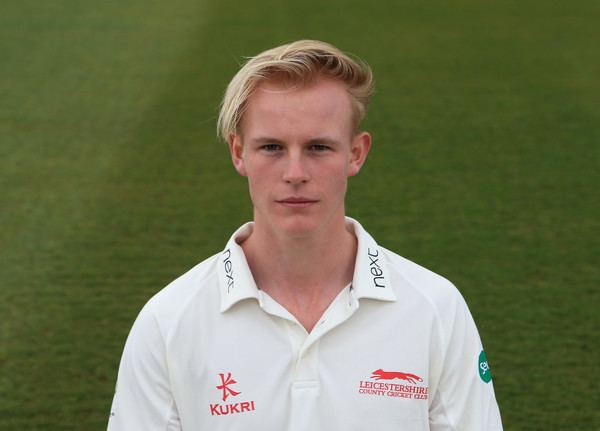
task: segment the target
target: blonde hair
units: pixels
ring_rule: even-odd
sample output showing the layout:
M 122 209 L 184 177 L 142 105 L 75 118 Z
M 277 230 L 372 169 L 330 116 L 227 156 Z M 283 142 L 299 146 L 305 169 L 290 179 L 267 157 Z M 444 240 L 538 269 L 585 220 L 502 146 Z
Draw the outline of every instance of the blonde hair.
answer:
M 353 125 L 356 130 L 365 116 L 369 99 L 373 92 L 373 78 L 371 68 L 362 60 L 352 58 L 332 45 L 324 42 L 313 40 L 298 40 L 263 52 L 247 61 L 229 83 L 222 101 L 217 124 L 218 133 L 226 142 L 229 135 L 237 133 L 248 100 L 261 82 L 275 80 L 301 85 L 309 84 L 321 74 L 340 81 L 345 84 L 351 101 L 353 114 Z

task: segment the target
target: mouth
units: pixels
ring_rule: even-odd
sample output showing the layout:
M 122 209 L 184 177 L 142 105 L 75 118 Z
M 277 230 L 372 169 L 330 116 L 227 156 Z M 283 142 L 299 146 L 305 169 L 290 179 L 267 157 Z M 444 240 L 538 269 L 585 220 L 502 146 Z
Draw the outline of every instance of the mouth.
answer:
M 305 208 L 310 206 L 318 202 L 318 200 L 308 198 L 304 197 L 286 197 L 286 198 L 278 200 L 276 202 L 286 207 L 291 208 Z

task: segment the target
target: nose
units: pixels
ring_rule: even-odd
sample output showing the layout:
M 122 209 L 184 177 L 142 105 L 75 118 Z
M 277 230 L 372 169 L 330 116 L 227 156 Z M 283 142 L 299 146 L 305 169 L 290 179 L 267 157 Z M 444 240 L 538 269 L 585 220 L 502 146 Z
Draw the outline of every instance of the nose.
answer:
M 288 158 L 283 175 L 283 179 L 286 183 L 291 184 L 300 184 L 308 182 L 310 179 L 310 175 L 306 165 L 306 162 L 301 154 L 289 154 Z

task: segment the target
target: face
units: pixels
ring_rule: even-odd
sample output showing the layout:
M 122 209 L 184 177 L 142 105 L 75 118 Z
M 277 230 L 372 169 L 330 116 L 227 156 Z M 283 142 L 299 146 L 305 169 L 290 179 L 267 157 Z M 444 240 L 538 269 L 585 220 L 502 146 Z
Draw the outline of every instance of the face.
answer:
M 371 143 L 371 136 L 365 132 L 354 134 L 350 99 L 343 84 L 329 78 L 322 77 L 310 85 L 295 89 L 282 83 L 266 82 L 260 84 L 249 99 L 240 127 L 240 133 L 228 137 L 233 162 L 237 172 L 248 178 L 249 189 L 254 208 L 254 218 L 256 229 L 268 229 L 287 236 L 297 237 L 318 234 L 337 223 L 344 224 L 344 199 L 347 187 L 347 178 L 357 174 L 364 162 Z

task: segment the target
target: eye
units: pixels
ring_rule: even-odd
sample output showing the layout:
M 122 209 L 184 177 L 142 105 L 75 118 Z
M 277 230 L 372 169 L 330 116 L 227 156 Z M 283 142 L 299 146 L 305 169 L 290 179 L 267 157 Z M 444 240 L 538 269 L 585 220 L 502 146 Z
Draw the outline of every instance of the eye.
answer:
M 270 144 L 266 144 L 262 146 L 261 145 L 261 149 L 267 152 L 273 152 L 277 151 L 281 149 L 281 145 L 272 143 Z
M 310 150 L 317 152 L 323 152 L 327 151 L 331 149 L 329 146 L 322 144 L 313 144 L 310 146 Z

